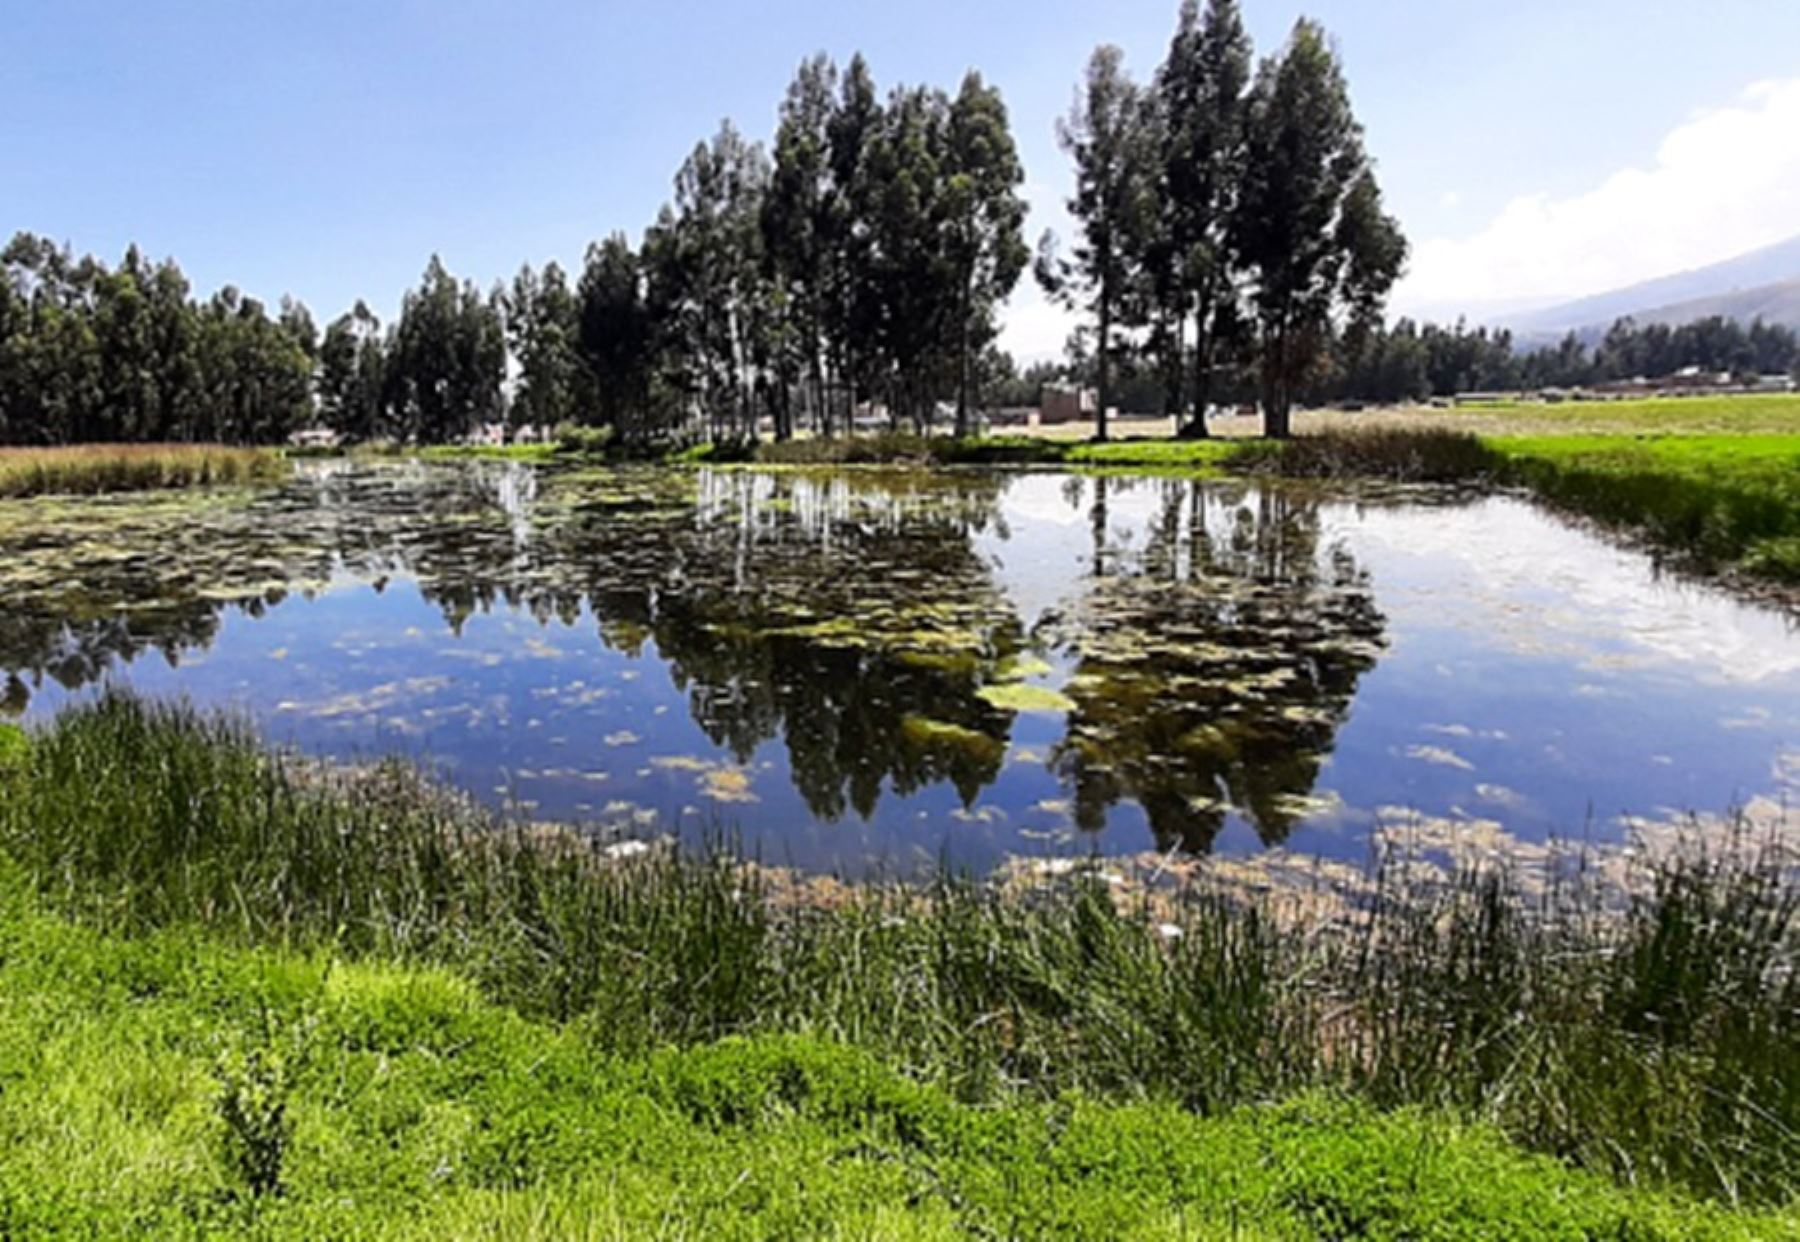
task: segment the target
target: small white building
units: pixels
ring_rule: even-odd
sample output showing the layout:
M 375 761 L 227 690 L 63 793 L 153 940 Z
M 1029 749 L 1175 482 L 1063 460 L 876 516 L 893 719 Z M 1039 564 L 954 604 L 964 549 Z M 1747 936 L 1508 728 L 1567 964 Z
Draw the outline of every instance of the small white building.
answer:
M 310 449 L 335 449 L 341 445 L 342 439 L 338 432 L 330 428 L 322 427 L 312 427 L 291 432 L 287 440 L 292 447 Z

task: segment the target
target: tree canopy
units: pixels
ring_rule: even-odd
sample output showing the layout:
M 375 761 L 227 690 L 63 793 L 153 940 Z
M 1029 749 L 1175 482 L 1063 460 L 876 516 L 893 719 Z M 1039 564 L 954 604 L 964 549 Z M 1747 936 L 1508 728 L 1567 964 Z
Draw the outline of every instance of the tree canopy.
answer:
M 152 262 L 134 245 L 115 267 L 25 232 L 0 251 L 0 443 L 44 444 L 99 440 L 272 441 L 317 424 L 354 439 L 449 440 L 493 422 L 544 429 L 582 423 L 635 443 L 843 433 L 865 425 L 972 433 L 983 407 L 1033 405 L 1049 380 L 1098 387 L 1102 437 L 1112 408 L 1177 415 L 1186 434 L 1205 434 L 1205 412 L 1222 402 L 1258 401 L 1269 433 L 1283 435 L 1296 400 L 1412 400 L 1464 390 L 1572 386 L 1694 368 L 1743 374 L 1794 371 L 1800 361 L 1793 331 L 1714 319 L 1678 328 L 1622 322 L 1599 340 L 1574 337 L 1525 353 L 1506 332 L 1385 320 L 1384 299 L 1406 263 L 1407 243 L 1385 205 L 1334 45 L 1317 23 L 1300 20 L 1282 47 L 1257 62 L 1237 0 L 1182 0 L 1165 58 L 1140 85 L 1112 45 L 1095 50 L 1057 135 L 1072 164 L 1074 233 L 1066 246 L 1046 232 L 1034 268 L 1042 286 L 1083 319 L 1063 359 L 1021 371 L 997 346 L 1001 311 L 1026 269 L 1024 172 L 1001 91 L 971 70 L 953 92 L 923 83 L 882 90 L 860 54 L 842 68 L 822 54 L 800 63 L 778 106 L 767 146 L 726 120 L 678 166 L 668 201 L 638 239 L 617 231 L 590 245 L 577 272 L 548 261 L 484 291 L 433 256 L 387 325 L 361 300 L 319 329 L 308 307 L 284 297 L 273 309 L 230 286 L 201 298 L 172 259 Z

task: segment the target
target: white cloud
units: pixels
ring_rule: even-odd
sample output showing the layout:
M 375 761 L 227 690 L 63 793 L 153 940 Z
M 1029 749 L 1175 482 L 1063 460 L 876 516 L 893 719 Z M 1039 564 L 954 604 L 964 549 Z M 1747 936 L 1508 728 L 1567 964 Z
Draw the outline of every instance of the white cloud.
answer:
M 998 343 L 1000 348 L 1010 353 L 1021 368 L 1041 360 L 1061 358 L 1066 340 L 1079 322 L 1077 315 L 1049 301 L 1028 272 L 1015 291 L 1006 309 Z
M 1540 193 L 1515 198 L 1481 231 L 1470 237 L 1431 239 L 1418 244 L 1409 274 L 1394 294 L 1394 309 L 1417 314 L 1428 308 L 1554 301 L 1593 293 L 1716 262 L 1792 236 L 1800 227 L 1800 82 L 1799 78 L 1753 84 L 1731 106 L 1700 113 L 1665 136 L 1651 168 L 1623 168 L 1586 193 L 1559 199 Z
M 1021 368 L 1038 361 L 1059 359 L 1069 336 L 1079 322 L 1078 316 L 1049 301 L 1029 270 L 1023 276 L 1003 312 L 998 347 L 1010 353 Z M 1066 189 L 1040 180 L 1028 180 L 1021 190 L 1029 210 L 1025 228 L 1026 242 L 1035 250 L 1040 234 L 1047 228 L 1054 230 L 1067 246 L 1074 226 L 1065 206 Z

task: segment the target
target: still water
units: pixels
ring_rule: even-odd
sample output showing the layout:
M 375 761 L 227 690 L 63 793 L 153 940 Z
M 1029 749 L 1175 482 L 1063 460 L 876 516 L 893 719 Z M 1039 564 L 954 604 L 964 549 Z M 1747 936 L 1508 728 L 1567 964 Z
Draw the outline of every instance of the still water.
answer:
M 1518 499 L 1043 473 L 558 471 L 521 466 L 312 463 L 284 488 L 260 493 L 11 502 L 0 506 L 0 692 L 4 712 L 38 720 L 110 683 L 247 712 L 272 740 L 348 760 L 401 751 L 457 784 L 529 818 L 579 820 L 625 834 L 735 835 L 766 860 L 825 870 L 902 872 L 942 862 L 982 869 L 1019 856 L 1172 851 L 1247 854 L 1269 847 L 1360 861 L 1376 825 L 1405 815 L 1538 841 L 1549 835 L 1617 838 L 1627 817 L 1657 819 L 1800 795 L 1800 636 L 1783 616 L 1656 574 L 1654 566 Z

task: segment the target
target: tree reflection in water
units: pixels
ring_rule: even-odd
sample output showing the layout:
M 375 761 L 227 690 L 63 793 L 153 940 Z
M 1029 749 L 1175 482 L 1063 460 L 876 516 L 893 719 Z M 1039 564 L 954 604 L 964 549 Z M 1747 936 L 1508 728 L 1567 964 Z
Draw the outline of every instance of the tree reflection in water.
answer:
M 1311 807 L 1309 798 L 1361 677 L 1379 658 L 1384 625 L 1365 574 L 1342 547 L 1321 547 L 1317 501 L 1298 492 L 1165 481 L 1133 482 L 1160 492 L 1144 548 L 1134 555 L 1112 545 L 1105 519 L 1109 490 L 1133 484 L 1102 478 L 1093 479 L 1094 574 L 1072 612 L 1049 636 L 1075 655 L 1075 671 L 1065 691 L 1076 705 L 1052 761 L 1071 789 L 1076 824 L 1089 832 L 1103 828 L 1109 807 L 1126 797 L 1142 804 L 1160 847 L 1206 852 L 1234 808 L 1249 818 L 1266 844 L 1279 843 Z
M 717 748 L 742 765 L 768 740 L 782 739 L 792 782 L 818 820 L 873 815 L 884 790 L 902 796 L 947 781 L 968 807 L 999 777 L 1016 720 L 980 694 L 1034 646 L 1062 658 L 1074 707 L 1050 762 L 1070 790 L 1078 826 L 1097 831 L 1120 799 L 1141 802 L 1161 843 L 1204 851 L 1236 807 L 1272 842 L 1300 818 L 1359 678 L 1378 658 L 1383 626 L 1364 575 L 1341 548 L 1323 546 L 1317 505 L 1302 493 L 1176 480 L 1068 479 L 1065 502 L 1091 525 L 1091 553 L 1061 612 L 1031 632 L 977 545 L 1008 542 L 1008 474 L 682 472 L 671 470 L 548 471 L 485 465 L 313 468 L 277 492 L 190 505 L 167 501 L 0 508 L 8 607 L 0 621 L 5 710 L 21 712 L 45 677 L 73 690 L 155 650 L 172 663 L 215 640 L 226 609 L 250 616 L 339 582 L 413 582 L 457 633 L 475 613 L 509 610 L 572 624 L 588 613 L 608 648 L 665 660 L 693 718 Z M 1153 515 L 1123 539 L 1110 527 L 1120 498 Z

